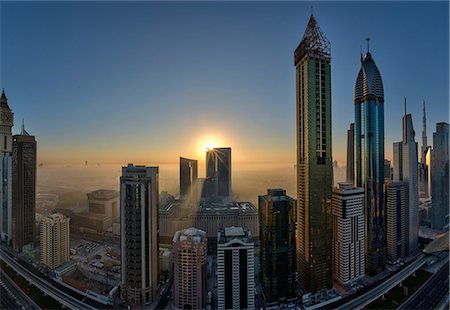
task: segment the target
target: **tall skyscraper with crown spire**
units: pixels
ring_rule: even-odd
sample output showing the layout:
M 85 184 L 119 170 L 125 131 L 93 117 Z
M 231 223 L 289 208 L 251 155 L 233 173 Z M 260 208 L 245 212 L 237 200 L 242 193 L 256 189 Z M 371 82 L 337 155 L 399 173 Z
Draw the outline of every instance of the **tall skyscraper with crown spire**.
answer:
M 361 54 L 361 67 L 356 82 L 354 94 L 355 120 L 355 186 L 364 188 L 365 194 L 365 214 L 366 236 L 365 248 L 366 252 L 366 268 L 370 273 L 385 265 L 386 257 L 386 225 L 384 197 L 384 118 L 384 94 L 382 77 L 368 49 L 364 59 Z
M 297 196 L 298 202 L 296 248 L 297 272 L 300 288 L 304 291 L 314 292 L 324 288 L 331 288 L 332 284 L 331 262 L 332 258 L 332 213 L 331 206 L 333 180 L 331 132 L 331 56 L 330 43 L 320 29 L 312 13 L 302 39 L 294 54 L 294 62 L 296 69 L 296 104 L 297 126 Z
M 8 105 L 8 101 L 4 91 L 3 91 L 0 98 L 0 162 L 1 160 L 0 169 L 0 202 L 1 206 L 0 219 L 0 236 L 2 241 L 8 243 L 11 241 L 12 235 L 12 157 L 12 137 L 13 117 L 13 113 Z
M 429 161 L 431 153 L 431 149 L 428 145 L 427 141 L 426 124 L 426 114 L 425 101 L 423 101 L 423 109 L 422 124 L 423 128 L 422 129 L 422 143 L 420 156 L 419 171 L 419 193 L 421 197 L 429 197 L 429 177 L 430 179 L 429 173 L 430 165 Z M 428 157 L 428 163 L 426 162 Z

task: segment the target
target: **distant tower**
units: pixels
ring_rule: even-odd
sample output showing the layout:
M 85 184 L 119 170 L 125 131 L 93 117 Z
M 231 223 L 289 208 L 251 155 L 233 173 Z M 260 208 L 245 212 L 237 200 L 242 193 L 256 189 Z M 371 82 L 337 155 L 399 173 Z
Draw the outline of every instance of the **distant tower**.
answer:
M 379 71 L 368 49 L 363 60 L 361 56 L 361 67 L 356 82 L 354 96 L 355 118 L 355 186 L 364 188 L 365 195 L 366 255 L 366 269 L 371 272 L 384 267 L 386 258 L 386 238 L 385 234 L 386 228 L 385 208 L 383 191 L 384 186 L 384 95 L 382 79 Z
M 348 285 L 364 276 L 365 274 L 365 256 L 364 249 L 365 235 L 364 212 L 364 190 L 361 188 L 354 188 L 352 183 L 338 183 L 339 187 L 333 189 L 333 275 L 337 282 L 343 285 Z
M 206 154 L 206 177 L 205 186 L 209 186 L 206 190 L 206 196 L 213 197 L 230 198 L 231 194 L 232 187 L 231 170 L 231 148 L 227 147 L 228 148 L 217 148 L 207 149 Z
M 4 91 L 3 91 L 0 98 L 0 158 L 1 162 L 0 169 L 0 200 L 1 204 L 0 221 L 0 237 L 3 242 L 10 243 L 12 236 L 12 153 L 12 137 L 13 117 L 13 113 L 8 105 L 8 101 Z
M 56 213 L 44 218 L 40 225 L 40 249 L 41 263 L 52 269 L 54 269 L 66 262 L 70 260 L 70 219 L 61 214 Z
M 436 131 L 433 135 L 433 149 L 431 155 L 431 185 L 432 207 L 432 228 L 440 230 L 448 229 L 449 221 L 449 140 L 449 124 L 445 122 L 436 123 Z
M 13 137 L 12 174 L 12 200 L 14 208 L 12 214 L 13 223 L 12 232 L 12 241 L 14 249 L 18 251 L 22 251 L 26 249 L 31 249 L 34 245 L 35 228 L 36 190 L 36 170 L 37 166 L 36 143 L 35 137 L 30 135 L 25 129 L 22 123 L 22 129 L 20 134 Z
M 185 196 L 189 194 L 195 183 L 198 177 L 198 167 L 197 160 L 189 159 L 180 157 L 180 196 Z
M 355 171 L 354 162 L 354 123 L 350 123 L 350 128 L 347 132 L 347 161 L 346 174 L 346 178 L 347 182 L 352 182 L 350 183 L 354 184 L 354 175 Z
M 254 267 L 254 243 L 248 230 L 241 227 L 226 227 L 218 232 L 217 237 L 217 279 L 218 287 L 217 292 L 218 296 L 217 305 L 217 309 L 221 310 L 228 309 L 255 309 L 255 290 Z
M 423 114 L 422 123 L 423 127 L 422 132 L 422 142 L 420 158 L 421 158 L 419 165 L 419 192 L 422 197 L 429 197 L 429 184 L 430 180 L 429 171 L 429 166 L 427 163 L 427 154 L 429 157 L 430 148 L 427 143 L 426 124 L 426 116 L 425 101 L 423 101 Z
M 295 300 L 297 296 L 295 275 L 296 265 L 295 255 L 296 245 L 295 241 L 296 217 L 296 200 L 286 195 L 286 191 L 282 189 L 267 189 L 267 195 L 259 196 L 260 245 L 260 281 L 261 287 L 264 293 L 265 304 L 267 307 L 276 306 L 280 300 Z
M 121 258 L 121 274 L 122 278 L 121 283 L 121 287 L 122 293 L 128 302 L 140 305 L 152 302 L 157 293 L 159 270 L 159 239 L 158 216 L 158 167 L 135 166 L 130 164 L 126 167 L 122 167 L 122 175 L 120 179 Z
M 315 292 L 321 289 L 332 287 L 332 224 L 331 203 L 333 183 L 331 117 L 331 58 L 330 43 L 320 29 L 312 13 L 302 39 L 294 54 L 294 62 L 296 69 L 297 162 L 297 196 L 298 200 L 296 248 L 297 272 L 300 287 L 303 292 Z
M 204 309 L 206 305 L 207 285 L 207 243 L 206 232 L 195 228 L 188 228 L 175 233 L 173 240 L 174 274 L 173 303 L 173 309 Z
M 407 208 L 408 205 L 407 196 L 408 183 L 400 181 L 388 181 L 386 184 L 386 202 L 387 224 L 387 261 L 392 264 L 399 262 L 405 255 L 406 238 L 407 238 L 406 220 Z
M 421 163 L 425 163 L 426 161 L 425 159 L 426 153 L 428 149 L 427 139 L 426 126 L 426 114 L 425 101 L 423 101 L 423 114 L 422 123 L 423 127 L 422 132 L 422 138 L 421 157 Z

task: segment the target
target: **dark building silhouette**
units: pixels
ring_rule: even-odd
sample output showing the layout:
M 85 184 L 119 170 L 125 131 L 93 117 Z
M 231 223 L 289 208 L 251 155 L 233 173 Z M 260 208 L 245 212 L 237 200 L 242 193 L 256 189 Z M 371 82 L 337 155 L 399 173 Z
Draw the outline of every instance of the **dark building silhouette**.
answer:
M 351 183 L 354 184 L 354 175 L 355 171 L 354 166 L 354 123 L 350 123 L 350 128 L 347 132 L 347 155 L 346 176 L 346 181 Z
M 286 191 L 282 189 L 268 189 L 267 195 L 259 196 L 260 245 L 260 281 L 264 296 L 265 302 L 267 306 L 276 305 L 279 301 L 295 300 L 296 296 L 296 281 L 295 277 L 296 263 L 295 257 L 296 245 L 295 241 L 296 213 L 296 200 L 286 195 Z
M 34 243 L 35 231 L 35 213 L 36 191 L 36 169 L 37 165 L 36 148 L 36 142 L 35 137 L 27 133 L 22 123 L 22 130 L 20 135 L 14 135 L 13 139 L 12 150 L 12 202 L 13 206 L 12 217 L 12 241 L 14 250 L 21 251 L 25 248 L 32 248 Z
M 230 198 L 232 186 L 231 185 L 231 148 L 217 148 L 207 149 L 206 154 L 206 178 L 202 195 L 202 197 L 207 198 L 217 197 L 224 198 Z
M 189 159 L 181 157 L 180 158 L 180 196 L 183 196 L 188 195 L 198 177 L 198 164 L 197 160 Z

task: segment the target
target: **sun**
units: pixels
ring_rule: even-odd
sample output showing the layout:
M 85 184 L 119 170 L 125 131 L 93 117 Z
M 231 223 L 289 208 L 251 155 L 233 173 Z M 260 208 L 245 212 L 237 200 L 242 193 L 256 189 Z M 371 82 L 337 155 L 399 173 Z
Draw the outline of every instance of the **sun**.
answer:
M 216 136 L 205 136 L 207 137 L 200 138 L 198 141 L 196 148 L 196 153 L 199 158 L 203 158 L 205 156 L 207 148 L 208 149 L 210 149 L 223 146 L 223 141 L 220 137 Z

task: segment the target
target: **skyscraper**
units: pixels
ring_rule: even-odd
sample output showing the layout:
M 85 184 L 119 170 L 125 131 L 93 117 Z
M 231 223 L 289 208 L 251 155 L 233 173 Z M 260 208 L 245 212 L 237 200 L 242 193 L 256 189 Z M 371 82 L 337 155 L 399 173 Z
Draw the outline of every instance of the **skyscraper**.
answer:
M 436 123 L 436 131 L 433 135 L 433 146 L 431 162 L 431 185 L 432 207 L 432 228 L 440 230 L 445 229 L 449 223 L 449 145 L 449 124 L 444 122 Z
M 426 117 L 425 100 L 423 103 L 423 110 L 422 127 L 423 125 L 422 134 L 422 143 L 420 156 L 419 171 L 419 192 L 420 196 L 425 197 L 429 197 L 429 167 L 427 163 L 427 155 L 429 155 L 430 149 L 427 143 L 426 124 Z
M 8 104 L 8 100 L 3 90 L 0 99 L 0 161 L 1 159 L 0 172 L 1 176 L 0 181 L 0 200 L 1 204 L 0 221 L 0 236 L 2 241 L 9 244 L 12 237 L 12 153 L 12 137 L 13 117 L 13 113 Z
M 366 254 L 366 268 L 369 272 L 384 267 L 386 258 L 386 239 L 385 235 L 386 225 L 384 198 L 383 192 L 384 178 L 384 95 L 382 79 L 379 71 L 369 51 L 368 51 L 363 59 L 361 54 L 361 67 L 356 82 L 354 96 L 355 118 L 355 185 L 364 189 L 365 196 Z
M 297 131 L 297 196 L 298 200 L 296 248 L 297 270 L 299 283 L 303 291 L 314 292 L 323 288 L 332 288 L 332 267 L 331 263 L 332 251 L 332 238 L 331 205 L 333 178 L 331 132 L 331 65 L 330 43 L 320 29 L 313 15 L 311 15 L 303 37 L 294 54 L 294 62 L 296 69 L 296 101 Z
M 264 296 L 266 306 L 276 305 L 280 301 L 296 299 L 296 283 L 295 274 L 296 266 L 295 253 L 296 245 L 295 241 L 296 225 L 296 200 L 286 195 L 286 191 L 282 189 L 268 189 L 267 195 L 259 196 L 260 245 L 260 281 Z
M 122 175 L 120 179 L 121 247 L 121 286 L 122 294 L 128 302 L 135 304 L 146 304 L 150 302 L 155 298 L 158 284 L 159 262 L 158 253 L 159 249 L 158 220 L 158 197 L 159 193 L 158 184 L 158 167 L 135 166 L 130 164 L 126 167 L 122 167 Z
M 198 177 L 198 169 L 197 160 L 189 159 L 181 157 L 180 158 L 180 196 L 183 196 L 188 195 Z
M 354 162 L 354 123 L 350 123 L 350 128 L 347 132 L 347 156 L 346 177 L 346 181 L 349 182 L 354 183 L 354 175 L 355 171 Z
M 417 144 L 415 141 L 415 134 L 413 126 L 411 114 L 406 114 L 406 97 L 404 99 L 403 133 L 403 138 L 402 142 L 394 143 L 394 166 L 397 166 L 394 175 L 394 181 L 403 181 L 407 182 L 407 194 L 408 200 L 406 206 L 406 226 L 405 251 L 406 255 L 410 255 L 417 249 L 418 245 L 419 221 L 418 198 L 418 163 Z
M 387 261 L 392 264 L 397 262 L 405 256 L 405 250 L 407 234 L 406 223 L 407 204 L 408 206 L 407 197 L 408 182 L 400 181 L 388 181 L 385 186 L 386 188 L 386 206 L 387 228 Z
M 218 295 L 217 306 L 218 310 L 233 309 L 237 310 L 242 309 L 255 309 L 255 290 L 254 267 L 254 243 L 251 235 L 249 231 L 241 227 L 236 227 L 227 227 L 218 232 L 217 239 L 217 280 L 218 286 L 217 293 Z
M 70 219 L 61 214 L 57 213 L 44 218 L 40 225 L 40 251 L 41 263 L 53 269 L 68 261 L 70 257 Z
M 232 186 L 231 171 L 231 148 L 217 148 L 207 149 L 206 154 L 206 177 L 205 186 L 209 186 L 206 190 L 206 196 L 214 197 L 229 198 L 231 195 Z
M 207 243 L 206 232 L 195 228 L 188 228 L 175 233 L 173 240 L 174 274 L 173 301 L 173 309 L 204 309 L 206 305 L 207 285 Z
M 364 190 L 361 188 L 356 188 L 349 182 L 338 183 L 339 186 L 333 190 L 333 275 L 337 282 L 343 285 L 348 285 L 364 276 L 365 272 L 365 248 L 364 244 L 365 240 L 364 207 Z
M 12 156 L 12 200 L 14 208 L 12 214 L 13 223 L 12 232 L 12 242 L 15 250 L 20 251 L 34 247 L 35 226 L 36 182 L 37 154 L 36 156 L 36 142 L 35 137 L 30 135 L 25 129 L 22 123 L 22 129 L 20 134 L 13 137 Z

